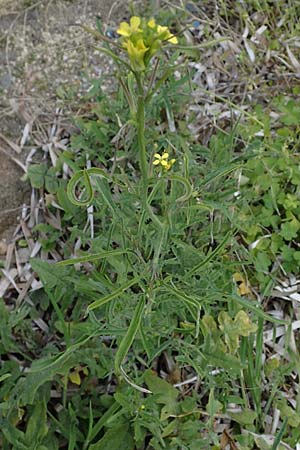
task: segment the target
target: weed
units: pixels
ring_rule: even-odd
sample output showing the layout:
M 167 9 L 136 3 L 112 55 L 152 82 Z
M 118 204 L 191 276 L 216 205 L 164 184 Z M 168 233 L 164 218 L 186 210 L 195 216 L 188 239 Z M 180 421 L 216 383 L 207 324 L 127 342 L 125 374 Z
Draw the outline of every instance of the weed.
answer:
M 48 207 L 52 215 L 60 211 L 60 226 L 40 224 L 34 230 L 44 249 L 60 257 L 61 261 L 30 260 L 43 285 L 30 294 L 31 308 L 25 302 L 9 313 L 2 300 L 0 304 L 1 338 L 1 428 L 0 441 L 4 449 L 125 449 L 220 449 L 226 447 L 246 449 L 279 447 L 283 439 L 293 446 L 298 442 L 299 413 L 286 397 L 268 388 L 269 380 L 277 387 L 287 381 L 298 363 L 298 354 L 287 346 L 280 362 L 271 358 L 263 365 L 264 331 L 278 333 L 289 321 L 264 311 L 265 284 L 260 298 L 253 295 L 245 267 L 253 262 L 255 280 L 262 281 L 259 273 L 269 271 L 269 265 L 262 266 L 278 242 L 278 229 L 282 246 L 294 241 L 299 230 L 296 160 L 286 143 L 290 128 L 282 127 L 274 138 L 261 111 L 257 110 L 258 119 L 247 123 L 249 142 L 242 155 L 234 140 L 247 132 L 242 126 L 230 134 L 220 133 L 212 138 L 208 148 L 199 145 L 182 124 L 185 105 L 180 94 L 189 92 L 191 81 L 180 52 L 181 34 L 168 27 L 135 16 L 120 25 L 117 51 L 112 51 L 100 29 L 92 33 L 102 41 L 102 51 L 111 57 L 118 69 L 119 91 L 108 99 L 101 89 L 101 82 L 94 82 L 90 96 L 95 99 L 89 116 L 76 121 L 80 132 L 72 138 L 71 149 L 61 152 L 53 168 L 44 163 L 31 166 L 28 176 L 35 189 L 45 189 L 51 196 Z M 239 243 L 241 237 L 251 244 L 264 227 L 272 236 L 273 247 L 251 257 Z M 278 102 L 283 121 L 293 122 L 298 113 L 297 106 Z M 265 432 L 269 425 L 270 411 L 276 409 L 283 418 L 271 436 Z M 45 317 L 42 331 L 37 332 L 31 325 L 40 316 Z M 63 175 L 64 164 L 74 172 L 68 184 Z M 266 144 L 256 134 L 263 123 L 266 131 Z M 247 254 L 247 260 L 237 258 L 242 250 Z M 58 250 L 55 245 L 58 239 L 64 243 Z M 255 188 L 257 192 L 256 205 L 252 201 Z M 281 224 L 278 214 L 285 219 Z

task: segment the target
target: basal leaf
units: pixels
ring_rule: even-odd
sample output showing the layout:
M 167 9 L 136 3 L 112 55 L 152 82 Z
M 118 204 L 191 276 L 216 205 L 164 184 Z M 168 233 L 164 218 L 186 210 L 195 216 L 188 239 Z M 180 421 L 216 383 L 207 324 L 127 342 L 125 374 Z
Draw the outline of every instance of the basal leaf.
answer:
M 169 383 L 165 380 L 159 377 L 156 373 L 151 370 L 147 370 L 144 375 L 145 381 L 148 387 L 155 396 L 156 402 L 164 405 L 161 411 L 161 420 L 165 420 L 171 415 L 176 414 L 177 410 L 177 399 L 179 392 Z
M 101 440 L 96 443 L 89 446 L 88 450 L 134 450 L 135 446 L 133 440 L 132 435 L 129 431 L 129 424 L 123 422 L 116 425 L 107 431 Z
M 236 357 L 232 355 L 228 354 L 225 353 L 221 351 L 215 350 L 212 352 L 210 352 L 206 350 L 202 350 L 202 352 L 205 357 L 205 364 L 207 365 L 211 365 L 211 366 L 224 368 L 225 370 L 229 370 L 235 372 L 235 373 L 239 373 L 241 369 L 245 368 L 244 367 L 240 360 Z
M 241 411 L 236 413 L 230 412 L 229 413 L 230 416 L 233 420 L 241 425 L 245 426 L 249 425 L 253 425 L 254 420 L 257 418 L 257 413 L 254 411 L 249 409 L 245 409 Z
M 47 412 L 46 402 L 43 398 L 43 400 L 39 400 L 35 402 L 34 408 L 27 425 L 25 437 L 27 442 L 30 447 L 35 443 L 36 445 L 42 442 L 43 438 L 47 435 L 48 431 L 47 418 Z
M 51 289 L 58 285 L 65 284 L 64 277 L 66 273 L 65 270 L 47 262 L 39 259 L 31 259 L 30 262 L 32 267 L 35 272 L 37 272 L 44 286 Z
M 47 164 L 45 163 L 40 163 L 42 164 L 37 164 L 31 165 L 28 169 L 28 176 L 33 187 L 38 189 L 42 187 L 43 187 L 47 170 Z
M 142 295 L 136 307 L 128 329 L 118 348 L 115 359 L 115 372 L 120 375 L 120 369 L 124 359 L 128 352 L 140 327 L 141 322 L 145 304 L 145 299 Z

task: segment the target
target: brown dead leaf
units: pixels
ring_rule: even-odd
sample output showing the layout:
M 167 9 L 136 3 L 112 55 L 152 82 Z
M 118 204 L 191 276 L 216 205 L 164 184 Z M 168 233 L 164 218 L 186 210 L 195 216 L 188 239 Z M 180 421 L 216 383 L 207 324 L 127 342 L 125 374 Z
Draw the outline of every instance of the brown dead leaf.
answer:
M 221 438 L 220 443 L 221 450 L 227 450 L 228 447 L 227 446 L 229 445 L 230 450 L 238 450 L 238 448 L 233 439 L 230 435 L 228 431 L 225 429 L 222 434 Z

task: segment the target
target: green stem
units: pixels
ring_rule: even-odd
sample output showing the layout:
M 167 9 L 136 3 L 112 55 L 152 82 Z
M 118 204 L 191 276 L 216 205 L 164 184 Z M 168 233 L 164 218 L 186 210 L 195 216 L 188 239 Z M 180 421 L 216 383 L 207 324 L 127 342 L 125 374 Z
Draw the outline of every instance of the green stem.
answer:
M 138 146 L 139 150 L 140 168 L 142 177 L 143 195 L 143 199 L 145 199 L 147 194 L 148 176 L 148 167 L 146 154 L 145 135 L 145 111 L 144 92 L 141 74 L 136 76 L 138 91 L 137 119 Z
M 159 219 L 155 215 L 152 210 L 147 198 L 148 192 L 148 166 L 146 150 L 145 137 L 145 97 L 144 92 L 142 75 L 138 73 L 135 73 L 135 77 L 137 82 L 138 93 L 137 110 L 136 123 L 137 121 L 137 135 L 138 139 L 139 159 L 140 168 L 142 180 L 142 190 L 141 194 L 144 211 L 147 211 L 154 223 L 160 228 L 164 227 L 163 226 Z

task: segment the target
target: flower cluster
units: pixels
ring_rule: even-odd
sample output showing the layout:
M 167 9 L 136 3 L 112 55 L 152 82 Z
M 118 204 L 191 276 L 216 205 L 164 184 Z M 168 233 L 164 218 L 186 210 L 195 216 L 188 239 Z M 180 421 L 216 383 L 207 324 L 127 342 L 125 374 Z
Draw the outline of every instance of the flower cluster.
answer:
M 161 155 L 159 153 L 155 153 L 154 156 L 155 160 L 153 161 L 153 165 L 157 166 L 160 165 L 164 170 L 168 171 L 173 165 L 176 161 L 176 159 L 172 158 L 174 159 L 169 160 L 169 153 L 165 152 Z
M 178 40 L 170 31 L 168 27 L 157 25 L 153 18 L 147 22 L 136 16 L 130 17 L 130 23 L 125 22 L 121 22 L 117 32 L 121 37 L 123 47 L 127 52 L 130 60 L 131 66 L 134 71 L 144 71 L 146 68 L 150 60 L 159 50 L 163 42 L 169 42 L 173 44 L 177 44 Z

